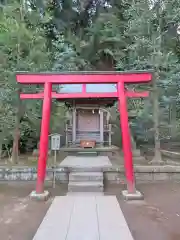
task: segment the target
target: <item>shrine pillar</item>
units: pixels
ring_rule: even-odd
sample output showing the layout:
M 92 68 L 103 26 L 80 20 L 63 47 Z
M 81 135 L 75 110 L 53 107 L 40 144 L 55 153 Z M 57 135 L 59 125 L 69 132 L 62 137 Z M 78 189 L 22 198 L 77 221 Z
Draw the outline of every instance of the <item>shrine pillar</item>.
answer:
M 51 102 L 52 87 L 52 83 L 46 82 L 45 81 L 44 88 L 44 95 L 42 112 L 41 131 L 40 138 L 39 157 L 38 161 L 37 180 L 36 187 L 36 191 L 34 194 L 40 195 L 44 194 L 44 184 L 46 172 L 46 168 L 48 153 L 48 139 L 50 122 Z
M 103 113 L 102 109 L 98 110 L 100 111 L 99 115 L 100 114 L 99 118 L 100 124 L 100 145 L 103 146 L 104 144 L 104 111 Z
M 76 109 L 75 105 L 73 105 L 72 114 L 72 140 L 73 146 L 76 142 L 76 131 L 77 129 L 76 124 L 77 126 L 76 120 L 77 122 L 76 115 Z

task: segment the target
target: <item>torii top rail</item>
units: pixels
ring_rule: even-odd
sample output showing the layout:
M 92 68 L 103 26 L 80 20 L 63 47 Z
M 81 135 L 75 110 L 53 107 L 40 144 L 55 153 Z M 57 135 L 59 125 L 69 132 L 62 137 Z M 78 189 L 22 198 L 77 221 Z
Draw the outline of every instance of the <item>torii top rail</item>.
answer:
M 117 99 L 119 104 L 119 110 L 121 118 L 120 122 L 121 122 L 122 137 L 125 166 L 126 175 L 127 183 L 127 189 L 130 194 L 135 191 L 134 177 L 132 156 L 130 135 L 128 121 L 128 115 L 126 99 L 128 97 L 148 97 L 148 91 L 142 92 L 126 91 L 124 84 L 132 84 L 147 83 L 151 81 L 152 77 L 152 72 L 140 71 L 137 72 L 78 72 L 56 73 L 29 73 L 23 72 L 17 73 L 16 77 L 18 83 L 23 84 L 44 84 L 44 92 L 38 93 L 21 93 L 20 96 L 21 99 L 43 99 L 42 120 L 41 126 L 40 147 L 39 157 L 38 164 L 38 172 L 36 190 L 37 193 L 42 193 L 44 190 L 44 182 L 46 171 L 46 164 L 48 149 L 48 143 L 49 125 L 50 119 L 51 99 L 54 98 L 64 100 L 68 99 L 107 98 Z M 52 92 L 52 84 L 82 84 L 82 91 L 79 93 L 60 93 Z M 103 92 L 95 93 L 86 91 L 86 84 L 117 84 L 117 92 Z

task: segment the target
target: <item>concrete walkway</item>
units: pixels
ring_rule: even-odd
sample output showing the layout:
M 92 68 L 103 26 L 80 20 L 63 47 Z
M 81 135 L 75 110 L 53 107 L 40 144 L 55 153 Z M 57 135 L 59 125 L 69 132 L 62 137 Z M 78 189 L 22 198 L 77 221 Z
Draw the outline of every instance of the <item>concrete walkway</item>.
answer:
M 47 240 L 51 239 L 56 240 L 121 240 L 133 240 L 132 236 L 126 222 L 118 202 L 115 196 L 91 196 L 85 195 L 80 196 L 72 196 L 56 197 L 53 202 L 43 220 L 33 239 L 34 240 Z

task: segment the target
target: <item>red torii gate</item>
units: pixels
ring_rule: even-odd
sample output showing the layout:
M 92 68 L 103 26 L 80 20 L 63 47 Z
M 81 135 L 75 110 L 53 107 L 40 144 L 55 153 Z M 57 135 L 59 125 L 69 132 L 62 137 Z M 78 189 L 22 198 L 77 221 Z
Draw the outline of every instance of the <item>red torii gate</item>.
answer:
M 51 73 L 29 73 L 23 72 L 17 73 L 16 77 L 18 83 L 23 84 L 44 84 L 44 92 L 28 94 L 29 93 L 21 93 L 20 96 L 21 99 L 43 99 L 42 118 L 41 126 L 40 145 L 40 149 L 38 163 L 37 177 L 36 190 L 36 194 L 42 195 L 44 191 L 44 183 L 46 172 L 46 165 L 48 150 L 48 139 L 49 129 L 51 110 L 51 104 L 52 98 L 64 100 L 71 99 L 106 98 L 117 99 L 119 104 L 120 122 L 121 127 L 122 131 L 122 138 L 124 157 L 124 161 L 127 184 L 127 191 L 130 195 L 136 192 L 135 185 L 135 180 L 134 176 L 132 155 L 131 142 L 128 120 L 127 102 L 126 101 L 127 97 L 131 98 L 142 97 L 148 97 L 149 93 L 148 91 L 142 92 L 126 91 L 125 84 L 132 84 L 147 83 L 152 80 L 152 72 L 138 71 L 140 72 L 96 72 L 92 73 L 88 72 L 83 72 Z M 82 93 L 60 93 L 52 92 L 52 84 L 82 84 Z M 86 84 L 117 84 L 117 91 L 112 93 L 111 92 L 101 93 L 92 93 L 86 92 Z

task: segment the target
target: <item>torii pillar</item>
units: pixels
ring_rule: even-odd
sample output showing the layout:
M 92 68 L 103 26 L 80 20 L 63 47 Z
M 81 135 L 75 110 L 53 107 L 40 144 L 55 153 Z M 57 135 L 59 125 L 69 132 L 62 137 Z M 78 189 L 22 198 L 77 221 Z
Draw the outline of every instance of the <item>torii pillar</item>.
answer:
M 131 137 L 129 126 L 128 116 L 127 103 L 127 99 L 124 84 L 123 82 L 118 82 L 117 86 L 118 94 L 118 104 L 120 116 L 120 124 L 122 135 L 123 148 L 124 158 L 126 160 L 124 163 L 126 171 L 125 170 L 127 185 L 127 190 L 122 191 L 123 197 L 127 200 L 138 200 L 143 199 L 143 195 L 138 191 L 136 190 L 135 185 L 135 180 L 133 166 L 132 146 L 131 145 Z
M 45 200 L 49 197 L 49 193 L 48 191 L 44 191 L 44 183 L 46 174 L 46 170 L 48 151 L 48 144 L 49 128 L 50 124 L 51 108 L 52 83 L 50 82 L 45 82 L 44 85 L 44 95 L 42 111 L 41 131 L 40 138 L 39 152 L 39 156 L 37 172 L 37 176 L 36 191 L 32 191 L 30 197 L 33 199 Z

